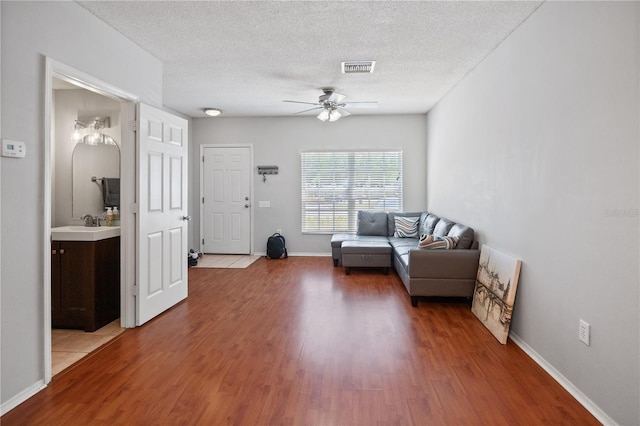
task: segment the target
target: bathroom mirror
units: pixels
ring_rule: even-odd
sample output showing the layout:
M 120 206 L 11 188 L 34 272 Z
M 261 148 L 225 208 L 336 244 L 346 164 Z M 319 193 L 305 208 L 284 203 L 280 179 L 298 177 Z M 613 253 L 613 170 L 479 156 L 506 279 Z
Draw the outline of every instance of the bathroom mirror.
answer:
M 80 143 L 74 147 L 72 159 L 72 219 L 80 219 L 84 214 L 99 215 L 104 213 L 101 178 L 120 178 L 120 151 L 117 144 L 103 144 L 91 145 Z M 92 177 L 96 177 L 97 181 L 92 181 Z

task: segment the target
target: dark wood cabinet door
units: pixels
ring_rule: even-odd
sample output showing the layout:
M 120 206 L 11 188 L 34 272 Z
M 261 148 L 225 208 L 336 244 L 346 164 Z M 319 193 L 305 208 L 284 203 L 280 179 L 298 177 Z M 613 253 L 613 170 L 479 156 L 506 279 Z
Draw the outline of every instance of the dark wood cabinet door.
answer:
M 61 305 L 62 315 L 70 321 L 74 323 L 83 323 L 86 317 L 87 309 L 87 301 L 91 300 L 93 283 L 95 258 L 95 242 L 88 242 L 66 241 L 60 243 L 61 287 Z
M 64 241 L 52 242 L 52 326 L 62 328 L 79 328 L 88 331 L 93 331 L 118 318 L 120 314 L 120 237 L 116 237 L 93 242 L 75 241 Z

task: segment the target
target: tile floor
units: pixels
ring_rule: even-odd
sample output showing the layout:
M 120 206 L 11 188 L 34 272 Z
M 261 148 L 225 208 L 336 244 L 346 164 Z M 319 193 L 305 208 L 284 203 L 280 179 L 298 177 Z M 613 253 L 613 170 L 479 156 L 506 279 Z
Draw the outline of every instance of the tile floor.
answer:
M 199 258 L 197 267 L 204 268 L 246 268 L 262 256 L 250 255 L 224 255 L 206 254 Z
M 111 340 L 126 330 L 120 327 L 120 318 L 107 325 L 93 332 L 86 332 L 82 330 L 56 329 L 52 329 L 52 375 L 54 376 L 62 371 L 93 351 Z

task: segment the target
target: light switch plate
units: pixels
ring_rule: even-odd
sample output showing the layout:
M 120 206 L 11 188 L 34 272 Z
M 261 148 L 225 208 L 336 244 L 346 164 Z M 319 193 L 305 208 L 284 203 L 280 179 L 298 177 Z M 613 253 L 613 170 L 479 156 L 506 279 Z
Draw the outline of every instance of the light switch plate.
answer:
M 259 208 L 270 208 L 270 201 L 259 201 Z
M 6 157 L 17 158 L 24 158 L 26 155 L 26 146 L 24 142 L 10 140 L 8 139 L 2 139 L 2 156 Z
M 579 324 L 579 340 L 589 347 L 590 344 L 590 325 L 584 321 L 585 320 L 580 319 Z

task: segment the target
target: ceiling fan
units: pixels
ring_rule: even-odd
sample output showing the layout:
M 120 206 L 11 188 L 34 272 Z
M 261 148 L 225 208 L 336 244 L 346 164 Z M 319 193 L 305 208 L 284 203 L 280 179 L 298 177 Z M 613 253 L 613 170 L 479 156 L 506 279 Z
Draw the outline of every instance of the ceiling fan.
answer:
M 315 110 L 321 110 L 317 117 L 320 121 L 337 121 L 339 118 L 347 116 L 351 114 L 345 108 L 377 108 L 377 101 L 365 102 L 342 102 L 346 97 L 345 95 L 335 92 L 333 88 L 323 88 L 323 95 L 320 95 L 318 102 L 308 102 L 285 100 L 283 102 L 295 103 L 313 105 L 315 107 L 301 111 L 295 114 L 300 114 Z

